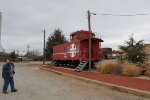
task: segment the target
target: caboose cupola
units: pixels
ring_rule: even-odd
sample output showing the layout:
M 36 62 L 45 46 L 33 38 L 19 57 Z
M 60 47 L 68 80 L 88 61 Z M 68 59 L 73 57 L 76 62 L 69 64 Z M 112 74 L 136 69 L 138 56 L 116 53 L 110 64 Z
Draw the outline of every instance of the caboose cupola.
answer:
M 72 41 L 77 39 L 81 40 L 90 38 L 89 37 L 89 33 L 90 32 L 86 31 L 80 30 L 82 31 L 77 31 L 70 34 L 70 41 Z M 92 34 L 92 38 L 95 38 L 95 34 L 93 32 Z

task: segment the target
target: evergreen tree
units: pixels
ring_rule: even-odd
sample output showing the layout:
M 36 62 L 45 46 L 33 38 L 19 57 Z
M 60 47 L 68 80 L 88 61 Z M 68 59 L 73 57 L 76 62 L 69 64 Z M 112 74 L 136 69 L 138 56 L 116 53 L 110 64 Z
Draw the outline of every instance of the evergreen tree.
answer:
M 137 63 L 135 64 L 140 63 L 142 64 L 145 63 L 147 56 L 144 50 L 144 40 L 141 40 L 137 42 L 134 40 L 133 36 L 132 36 L 128 39 L 130 40 L 125 42 L 126 45 L 120 46 L 118 47 L 126 54 L 126 58 L 124 59 L 126 59 L 130 62 L 133 63 Z
M 45 56 L 47 60 L 51 60 L 52 58 L 53 50 L 53 46 L 67 42 L 67 41 L 63 34 L 62 35 L 62 31 L 58 28 L 57 30 L 56 28 L 52 34 L 51 33 L 47 40 L 46 45 L 45 52 Z
M 18 57 L 17 56 L 14 51 L 10 53 L 9 56 L 12 60 L 14 60 Z

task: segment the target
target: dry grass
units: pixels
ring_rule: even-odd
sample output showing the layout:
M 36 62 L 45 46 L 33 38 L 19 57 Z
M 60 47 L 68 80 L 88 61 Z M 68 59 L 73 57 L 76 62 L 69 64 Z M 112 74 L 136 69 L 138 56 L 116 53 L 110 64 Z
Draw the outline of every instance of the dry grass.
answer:
M 146 70 L 145 74 L 144 72 L 145 76 L 146 76 L 150 77 L 150 69 L 149 69 L 147 70 Z
M 131 77 L 135 76 L 139 76 L 141 73 L 141 69 L 134 64 L 129 63 L 125 63 L 123 66 L 123 68 L 122 75 Z
M 120 64 L 114 61 L 112 61 L 106 60 L 108 61 L 103 61 L 100 63 L 96 65 L 97 71 L 101 73 L 108 74 L 115 74 L 127 76 L 131 77 L 135 76 L 139 76 L 141 74 L 142 70 L 141 68 L 137 67 L 137 65 L 130 63 L 127 62 Z M 146 75 L 150 75 L 150 71 L 146 73 Z
M 108 74 L 121 74 L 121 72 L 122 68 L 120 64 L 114 61 L 102 61 L 101 63 L 96 65 L 97 71 L 101 73 Z

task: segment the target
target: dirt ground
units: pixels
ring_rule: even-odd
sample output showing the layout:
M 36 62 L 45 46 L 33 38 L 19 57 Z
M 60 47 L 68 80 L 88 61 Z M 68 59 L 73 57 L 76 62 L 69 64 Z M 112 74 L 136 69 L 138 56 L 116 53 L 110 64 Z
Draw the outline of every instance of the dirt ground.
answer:
M 149 100 L 149 98 L 138 96 L 131 94 L 109 89 L 102 86 L 91 83 L 88 83 L 84 81 L 65 76 L 50 72 L 49 71 L 41 70 L 40 69 L 37 62 L 34 66 L 30 64 L 36 63 L 34 62 L 24 62 L 22 63 L 15 63 L 16 67 L 15 81 L 15 85 L 18 90 L 18 92 L 16 93 L 11 93 L 10 90 L 10 86 L 8 89 L 9 94 L 2 94 L 0 91 L 0 100 Z M 0 89 L 2 92 L 3 80 L 0 76 Z M 4 63 L 0 63 L 0 73 L 1 75 L 2 64 Z

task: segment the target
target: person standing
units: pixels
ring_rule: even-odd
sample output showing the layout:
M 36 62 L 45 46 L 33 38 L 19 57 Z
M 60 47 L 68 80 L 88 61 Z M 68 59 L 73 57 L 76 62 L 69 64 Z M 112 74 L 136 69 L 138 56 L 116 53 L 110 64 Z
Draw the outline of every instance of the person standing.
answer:
M 4 80 L 3 91 L 2 93 L 7 94 L 7 92 L 8 94 L 7 89 L 10 83 L 11 91 L 12 92 L 17 92 L 17 89 L 14 88 L 14 81 L 13 77 L 15 72 L 14 69 L 15 67 L 13 63 L 9 60 L 7 60 L 7 62 L 3 65 L 2 72 L 2 76 Z

